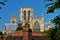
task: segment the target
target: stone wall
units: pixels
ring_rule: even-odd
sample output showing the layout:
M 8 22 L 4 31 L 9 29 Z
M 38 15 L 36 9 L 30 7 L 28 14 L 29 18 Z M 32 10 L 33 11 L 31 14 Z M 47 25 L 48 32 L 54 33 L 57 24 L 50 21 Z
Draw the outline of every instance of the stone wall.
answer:
M 7 40 L 23 40 L 23 36 L 8 36 L 4 39 Z M 31 39 L 34 40 L 46 40 L 47 37 L 45 36 L 32 36 Z M 30 40 L 29 37 L 28 40 Z

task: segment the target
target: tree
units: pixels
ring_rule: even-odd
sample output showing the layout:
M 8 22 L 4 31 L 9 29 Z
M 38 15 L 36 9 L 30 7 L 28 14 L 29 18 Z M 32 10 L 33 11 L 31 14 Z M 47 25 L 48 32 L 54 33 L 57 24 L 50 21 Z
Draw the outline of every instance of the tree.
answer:
M 3 40 L 3 34 L 0 30 L 0 40 Z
M 50 40 L 59 40 L 60 38 L 60 27 L 56 28 L 54 28 L 50 29 L 47 33 L 47 39 Z
M 24 28 L 22 27 L 17 27 L 16 32 L 18 30 L 22 30 Z
M 48 31 L 47 34 L 47 39 L 50 40 L 59 40 L 60 38 L 60 27 L 56 27 L 58 28 L 53 28 Z
M 7 0 L 4 0 L 2 3 L 0 0 L 0 5 L 6 5 L 5 4 L 6 1 L 7 3 Z M 0 6 L 0 10 L 1 9 L 3 8 Z M 1 20 L 1 16 L 0 18 Z
M 53 28 L 48 31 L 47 32 L 47 40 L 54 40 L 54 35 L 53 37 L 54 33 Z
M 16 30 L 17 31 L 18 30 L 22 30 L 23 29 L 21 21 L 18 22 L 18 26 Z
M 53 20 L 52 18 L 52 23 L 54 23 L 56 27 L 58 26 L 59 28 L 60 24 L 60 15 L 56 16 Z
M 49 6 L 47 12 L 48 13 L 53 13 L 55 9 L 59 9 L 60 7 L 60 0 L 46 0 L 51 2 L 45 5 L 48 6 Z
M 55 38 L 56 40 L 60 40 L 60 27 L 58 27 L 57 31 L 56 29 Z
M 0 35 L 3 35 L 2 31 L 1 33 L 0 31 Z
M 6 5 L 5 4 L 6 1 L 7 3 L 7 0 L 4 0 L 2 3 L 0 0 L 0 5 Z M 3 8 L 0 6 L 0 10 L 1 9 Z
M 50 29 L 47 33 L 48 40 L 60 40 L 60 15 L 57 16 L 52 20 L 52 24 L 53 22 L 55 24 L 55 28 Z M 59 25 L 59 26 L 58 27 L 58 25 Z

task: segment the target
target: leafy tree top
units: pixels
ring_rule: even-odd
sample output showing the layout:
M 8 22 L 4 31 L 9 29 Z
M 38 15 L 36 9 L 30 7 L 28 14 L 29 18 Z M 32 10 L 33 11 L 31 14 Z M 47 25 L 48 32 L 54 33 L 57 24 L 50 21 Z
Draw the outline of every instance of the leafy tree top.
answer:
M 60 0 L 46 0 L 51 2 L 48 4 L 47 5 L 49 6 L 47 12 L 48 13 L 53 13 L 55 9 L 56 9 L 60 8 Z M 50 7 L 50 5 L 51 5 L 51 6 Z
M 3 35 L 2 31 L 1 33 L 0 31 L 0 35 Z
M 52 18 L 52 23 L 56 24 L 54 25 L 56 26 L 60 26 L 60 15 L 56 16 L 53 20 Z

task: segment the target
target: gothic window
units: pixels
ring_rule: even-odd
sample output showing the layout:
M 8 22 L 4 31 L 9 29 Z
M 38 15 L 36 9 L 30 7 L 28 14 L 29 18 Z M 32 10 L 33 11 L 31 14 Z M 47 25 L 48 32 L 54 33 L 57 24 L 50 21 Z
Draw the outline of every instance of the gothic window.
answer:
M 33 28 L 35 32 L 40 32 L 40 26 L 38 21 L 37 20 L 34 24 L 34 28 Z
M 30 11 L 28 11 L 28 20 L 30 20 Z
M 26 20 L 26 9 L 24 12 L 24 20 Z

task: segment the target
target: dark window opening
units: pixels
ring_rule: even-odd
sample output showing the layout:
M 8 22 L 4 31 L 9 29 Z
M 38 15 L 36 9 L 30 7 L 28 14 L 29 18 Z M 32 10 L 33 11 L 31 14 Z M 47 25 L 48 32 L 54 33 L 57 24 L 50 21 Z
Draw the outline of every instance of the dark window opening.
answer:
M 26 20 L 26 11 L 24 11 L 24 20 Z
M 28 20 L 30 20 L 30 11 L 28 11 Z

